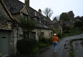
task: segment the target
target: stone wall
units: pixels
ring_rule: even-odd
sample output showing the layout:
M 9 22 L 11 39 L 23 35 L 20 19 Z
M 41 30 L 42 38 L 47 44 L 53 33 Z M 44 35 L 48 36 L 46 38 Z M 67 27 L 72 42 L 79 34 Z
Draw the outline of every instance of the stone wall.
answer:
M 17 47 L 16 49 L 17 41 L 18 40 L 23 39 L 23 37 L 19 35 L 22 34 L 23 34 L 23 32 L 21 28 L 22 27 L 16 27 L 18 28 L 14 28 L 11 33 L 11 37 L 10 44 L 11 47 L 10 54 L 16 54 L 17 52 Z
M 36 34 L 35 36 L 37 41 L 38 41 L 41 35 L 42 32 L 43 34 L 42 38 L 43 37 L 48 39 L 52 37 L 53 31 L 48 29 L 36 29 L 32 31 L 37 33 Z

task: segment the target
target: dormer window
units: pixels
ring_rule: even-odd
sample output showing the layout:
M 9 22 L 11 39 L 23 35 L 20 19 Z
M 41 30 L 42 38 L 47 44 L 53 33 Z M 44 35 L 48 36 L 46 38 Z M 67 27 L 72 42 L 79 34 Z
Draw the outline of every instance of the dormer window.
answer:
M 26 22 L 28 19 L 28 15 L 24 13 L 23 14 L 23 20 L 24 18 Z

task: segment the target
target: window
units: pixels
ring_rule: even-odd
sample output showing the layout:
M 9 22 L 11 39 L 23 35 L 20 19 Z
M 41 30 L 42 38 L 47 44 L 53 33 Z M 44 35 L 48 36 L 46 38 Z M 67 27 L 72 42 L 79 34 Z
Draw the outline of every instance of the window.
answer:
M 23 20 L 24 18 L 26 22 L 28 18 L 28 17 L 29 16 L 23 13 Z
M 40 38 L 43 38 L 44 36 L 44 32 L 41 32 L 40 34 Z

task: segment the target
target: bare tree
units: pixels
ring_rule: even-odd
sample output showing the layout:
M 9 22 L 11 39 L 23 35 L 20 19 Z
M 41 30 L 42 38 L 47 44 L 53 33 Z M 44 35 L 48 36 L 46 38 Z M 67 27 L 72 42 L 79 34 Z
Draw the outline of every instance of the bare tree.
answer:
M 50 8 L 46 8 L 43 12 L 47 18 L 50 18 L 53 13 L 53 12 Z

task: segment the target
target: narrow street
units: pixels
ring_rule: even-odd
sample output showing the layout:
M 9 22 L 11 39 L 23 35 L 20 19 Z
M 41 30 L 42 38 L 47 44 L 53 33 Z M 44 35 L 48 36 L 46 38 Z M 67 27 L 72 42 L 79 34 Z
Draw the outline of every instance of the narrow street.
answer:
M 63 39 L 59 41 L 58 46 L 56 51 L 58 52 L 54 53 L 53 49 L 53 45 L 50 46 L 44 49 L 37 54 L 37 57 L 68 57 L 69 56 L 68 51 L 69 51 L 68 48 L 70 46 L 65 46 L 68 42 L 69 40 L 74 39 L 83 38 L 83 33 L 78 35 L 77 35 L 63 38 Z M 65 45 L 65 43 L 66 43 L 66 44 Z M 83 52 L 83 51 L 82 50 L 82 52 Z M 76 54 L 76 53 L 75 52 L 75 54 Z M 75 57 L 76 57 L 76 56 L 75 55 Z M 83 56 L 82 55 L 82 57 L 83 57 Z

